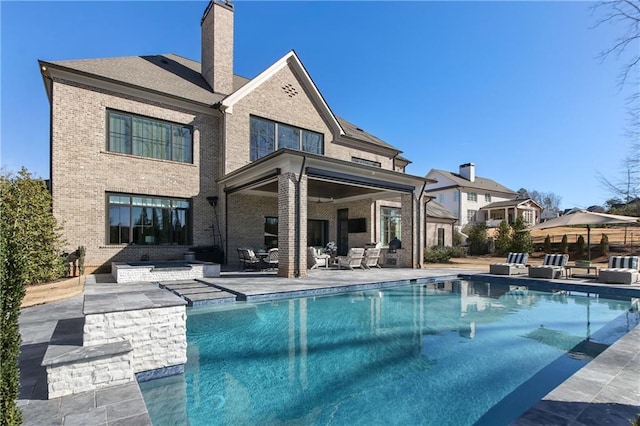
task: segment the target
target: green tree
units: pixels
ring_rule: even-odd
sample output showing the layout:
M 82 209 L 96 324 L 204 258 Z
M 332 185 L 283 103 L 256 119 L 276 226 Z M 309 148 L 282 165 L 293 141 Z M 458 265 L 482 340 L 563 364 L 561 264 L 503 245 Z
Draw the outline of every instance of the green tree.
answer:
M 550 235 L 547 235 L 545 238 L 544 242 L 543 251 L 548 254 L 550 254 L 552 250 L 551 241 Z
M 485 224 L 481 222 L 476 222 L 471 225 L 468 229 L 468 235 L 469 251 L 471 255 L 481 255 L 487 253 L 487 243 L 488 239 L 487 234 L 487 228 Z
M 564 234 L 561 241 L 560 252 L 563 254 L 567 254 L 568 252 L 568 241 L 566 233 L 565 236 Z
M 583 257 L 585 250 L 585 241 L 583 236 L 581 235 L 580 234 L 576 242 L 576 255 L 579 260 Z
M 43 180 L 33 178 L 24 167 L 17 175 L 0 174 L 0 200 L 2 208 L 0 214 L 0 292 L 2 307 L 0 330 L 1 343 L 0 388 L 1 394 L 0 425 L 12 425 L 21 423 L 21 413 L 15 402 L 18 396 L 19 382 L 18 359 L 21 341 L 18 323 L 20 308 L 27 284 L 49 281 L 63 276 L 65 268 L 58 251 L 60 241 L 55 220 L 51 212 L 51 198 Z
M 502 220 L 498 228 L 495 241 L 495 245 L 496 253 L 500 255 L 504 255 L 508 253 L 510 249 L 512 242 L 511 238 L 512 230 L 510 225 L 504 220 Z
M 512 226 L 512 232 L 511 251 L 516 252 L 524 252 L 529 253 L 533 251 L 533 239 L 529 230 L 528 229 L 528 225 L 523 217 L 518 217 L 515 222 Z

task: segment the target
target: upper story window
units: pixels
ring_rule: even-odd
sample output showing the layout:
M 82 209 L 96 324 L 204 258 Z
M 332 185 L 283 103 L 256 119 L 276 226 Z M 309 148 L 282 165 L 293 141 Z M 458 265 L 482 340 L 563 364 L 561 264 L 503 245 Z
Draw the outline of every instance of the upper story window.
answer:
M 453 194 L 453 196 L 454 202 L 458 202 L 459 200 L 459 192 L 457 191 L 456 190 Z
M 193 163 L 193 132 L 191 126 L 183 125 L 115 111 L 107 110 L 107 131 L 108 138 L 107 147 L 109 151 L 145 157 L 188 163 Z
M 250 157 L 251 161 L 255 161 L 281 148 L 288 148 L 316 154 L 323 154 L 323 135 L 319 133 L 276 122 L 270 120 L 252 116 L 250 123 Z
M 467 210 L 467 221 L 470 222 L 476 222 L 477 220 L 477 210 Z
M 469 201 L 476 202 L 477 200 L 477 193 L 473 192 L 469 192 L 468 194 L 467 192 L 467 200 Z
M 358 164 L 366 165 L 374 167 L 381 168 L 382 166 L 380 162 L 365 159 L 357 157 L 351 157 L 351 161 Z
M 438 196 L 438 202 L 442 204 L 443 203 L 445 202 L 445 195 L 444 193 L 440 193 Z
M 486 202 L 491 202 L 492 198 L 490 193 L 486 193 L 484 197 Z

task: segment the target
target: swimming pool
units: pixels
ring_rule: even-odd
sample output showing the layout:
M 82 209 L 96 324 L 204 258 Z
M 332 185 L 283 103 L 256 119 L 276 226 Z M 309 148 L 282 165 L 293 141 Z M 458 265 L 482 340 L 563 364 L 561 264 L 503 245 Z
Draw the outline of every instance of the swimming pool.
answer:
M 431 424 L 435 425 L 504 424 L 514 419 L 629 330 L 630 301 L 607 299 L 579 293 L 534 291 L 521 286 L 456 280 L 326 296 L 188 310 L 188 362 L 183 375 L 139 384 L 154 425 L 177 424 L 207 425 L 212 424 Z

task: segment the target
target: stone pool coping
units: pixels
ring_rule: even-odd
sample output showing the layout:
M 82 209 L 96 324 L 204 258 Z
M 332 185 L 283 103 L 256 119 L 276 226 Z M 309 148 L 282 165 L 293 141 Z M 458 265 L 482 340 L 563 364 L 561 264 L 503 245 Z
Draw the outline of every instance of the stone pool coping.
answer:
M 125 424 L 151 425 L 137 382 L 46 400 L 46 377 L 44 381 L 44 394 L 41 362 L 58 320 L 74 318 L 82 315 L 82 297 L 76 297 L 70 300 L 26 308 L 21 311 L 20 324 L 23 341 L 20 358 L 21 386 L 18 403 L 23 411 L 25 425 L 58 424 L 108 425 Z M 583 368 L 513 423 L 519 425 L 540 424 L 540 418 L 547 424 L 570 424 L 567 416 L 572 415 L 572 426 L 602 424 L 607 421 L 626 424 L 631 412 L 640 412 L 640 390 L 636 382 L 627 378 L 640 376 L 640 327 L 636 327 L 586 366 L 588 367 L 597 360 L 602 367 L 618 371 L 609 380 L 603 379 L 601 372 Z M 327 288 L 349 287 L 349 282 L 355 285 L 389 281 L 392 276 L 397 280 L 463 277 L 481 277 L 480 271 L 448 268 L 419 270 L 399 269 L 376 271 L 310 271 L 310 277 L 305 279 L 283 279 L 272 274 L 232 273 L 222 275 L 226 286 L 249 296 L 260 297 L 271 292 L 280 296 L 292 291 L 322 291 Z M 124 285 L 130 291 L 145 291 L 157 287 L 150 283 L 137 283 L 118 285 L 108 281 L 104 276 L 96 276 L 97 280 L 85 288 L 85 295 L 107 295 L 121 292 Z M 577 292 L 597 287 L 589 283 L 563 280 L 552 280 L 554 285 L 575 283 Z M 565 410 L 558 416 L 551 416 L 549 410 L 557 410 L 558 404 L 552 406 L 555 391 L 566 396 L 560 405 Z M 591 383 L 595 380 L 600 387 L 585 397 L 585 383 Z M 640 293 L 640 286 L 623 286 L 597 285 L 612 289 L 618 287 Z M 518 278 L 518 283 L 525 285 L 530 280 Z

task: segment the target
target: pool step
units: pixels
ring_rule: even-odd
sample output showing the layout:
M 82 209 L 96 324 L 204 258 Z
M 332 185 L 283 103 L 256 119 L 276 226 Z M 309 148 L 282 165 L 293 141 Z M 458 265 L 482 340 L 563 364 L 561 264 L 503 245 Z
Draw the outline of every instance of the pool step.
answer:
M 176 281 L 168 281 L 158 282 L 158 285 L 162 288 L 170 291 L 187 301 L 188 306 L 192 307 L 232 302 L 236 302 L 236 295 L 219 289 L 199 280 L 180 280 Z

